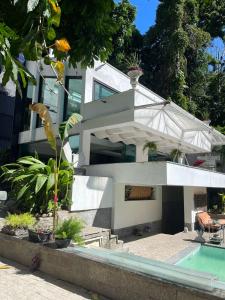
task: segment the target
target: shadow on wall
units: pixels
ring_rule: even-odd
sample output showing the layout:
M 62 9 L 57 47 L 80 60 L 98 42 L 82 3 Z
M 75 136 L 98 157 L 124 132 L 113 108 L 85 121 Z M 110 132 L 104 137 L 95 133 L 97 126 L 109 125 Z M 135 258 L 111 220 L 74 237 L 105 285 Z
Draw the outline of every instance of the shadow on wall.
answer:
M 92 226 L 106 228 L 111 228 L 112 214 L 113 192 L 113 186 L 112 179 L 105 177 L 83 176 L 76 176 L 73 189 L 73 203 L 71 209 L 77 212 L 80 217 L 85 221 L 87 225 Z

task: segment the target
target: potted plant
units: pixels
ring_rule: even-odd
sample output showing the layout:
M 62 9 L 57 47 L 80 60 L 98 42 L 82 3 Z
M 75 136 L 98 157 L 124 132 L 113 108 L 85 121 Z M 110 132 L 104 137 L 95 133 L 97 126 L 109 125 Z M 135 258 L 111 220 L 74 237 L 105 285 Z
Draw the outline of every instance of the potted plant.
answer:
M 36 243 L 43 243 L 48 242 L 52 239 L 52 235 L 53 233 L 51 229 L 46 227 L 43 227 L 37 224 L 32 228 L 28 229 L 29 241 Z
M 71 218 L 65 220 L 57 226 L 55 234 L 55 241 L 57 248 L 64 248 L 68 247 L 71 241 L 72 240 L 77 243 L 80 244 L 82 243 L 83 239 L 81 235 L 81 232 L 84 226 L 83 222 L 77 218 Z
M 178 149 L 173 149 L 170 154 L 170 156 L 172 160 L 172 161 L 176 162 L 183 163 L 183 159 L 182 155 L 183 153 Z
M 207 111 L 203 111 L 201 114 L 203 122 L 207 125 L 209 125 L 211 123 L 210 116 L 209 112 Z
M 35 217 L 34 217 L 29 213 L 24 213 L 24 214 L 17 215 L 19 214 L 8 214 L 8 215 L 5 219 L 5 224 L 2 229 L 2 232 L 10 235 L 19 236 L 27 236 L 28 234 L 28 228 L 34 225 L 36 221 Z
M 136 88 L 139 78 L 139 77 L 143 75 L 143 71 L 141 67 L 140 66 L 141 62 L 137 54 L 138 53 L 134 53 L 132 54 L 131 54 L 130 58 L 125 61 L 127 66 L 128 71 L 127 75 L 130 77 L 130 81 L 133 88 L 134 89 Z
M 152 157 L 156 155 L 157 153 L 157 145 L 153 142 L 146 142 L 143 147 L 143 152 L 146 150 L 148 150 L 148 155 L 150 155 Z

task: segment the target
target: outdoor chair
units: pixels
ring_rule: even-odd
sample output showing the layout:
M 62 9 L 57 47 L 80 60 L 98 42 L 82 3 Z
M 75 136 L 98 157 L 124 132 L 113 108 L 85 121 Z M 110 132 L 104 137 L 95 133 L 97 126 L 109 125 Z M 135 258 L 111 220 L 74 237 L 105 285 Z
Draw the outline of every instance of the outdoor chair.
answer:
M 204 232 L 209 232 L 209 234 L 212 233 L 218 232 L 223 230 L 223 236 L 224 234 L 225 219 L 212 219 L 210 215 L 206 212 L 200 212 L 196 214 L 196 218 L 197 224 L 196 229 L 198 233 L 198 239 L 202 241 L 202 243 L 204 239 L 203 236 Z

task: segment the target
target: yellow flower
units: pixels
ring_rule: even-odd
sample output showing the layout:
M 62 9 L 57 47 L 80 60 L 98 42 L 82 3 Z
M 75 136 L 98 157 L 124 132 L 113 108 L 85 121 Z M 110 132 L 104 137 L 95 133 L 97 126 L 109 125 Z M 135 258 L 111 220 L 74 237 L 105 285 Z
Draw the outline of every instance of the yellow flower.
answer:
M 60 14 L 61 12 L 61 10 L 56 1 L 52 0 L 48 0 L 49 4 L 50 4 L 52 9 L 56 14 Z
M 55 45 L 58 51 L 64 52 L 68 52 L 71 48 L 68 42 L 64 37 L 63 39 L 57 40 L 56 39 Z
M 64 66 L 63 62 L 59 61 L 55 62 L 54 61 L 53 65 L 57 73 L 57 81 L 62 82 L 63 82 L 64 76 Z

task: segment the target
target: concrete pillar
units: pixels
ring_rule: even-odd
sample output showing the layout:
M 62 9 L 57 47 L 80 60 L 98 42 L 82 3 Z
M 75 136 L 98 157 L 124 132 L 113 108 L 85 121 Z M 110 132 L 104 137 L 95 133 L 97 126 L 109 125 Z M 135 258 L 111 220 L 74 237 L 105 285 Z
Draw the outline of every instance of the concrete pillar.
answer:
M 143 146 L 145 145 L 137 145 L 136 148 L 136 162 L 147 162 L 148 160 L 148 149 L 145 149 L 145 151 L 143 151 Z
M 91 136 L 89 131 L 83 131 L 80 135 L 79 155 L 79 157 L 78 167 L 81 167 L 85 165 L 89 165 L 90 163 L 90 152 Z
M 196 213 L 202 210 L 197 208 L 196 209 L 194 198 L 195 194 L 206 194 L 207 192 L 205 187 L 196 187 L 184 186 L 184 223 L 187 228 L 192 231 L 196 229 L 194 227 L 195 221 Z

